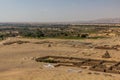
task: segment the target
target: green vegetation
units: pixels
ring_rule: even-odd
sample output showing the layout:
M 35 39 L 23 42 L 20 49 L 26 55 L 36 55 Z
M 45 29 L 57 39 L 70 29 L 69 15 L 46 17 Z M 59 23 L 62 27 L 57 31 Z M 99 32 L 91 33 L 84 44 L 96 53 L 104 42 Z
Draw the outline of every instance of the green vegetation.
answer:
M 0 40 L 3 40 L 5 37 L 3 34 L 0 34 Z
M 7 25 L 3 24 L 5 25 L 0 25 L 0 26 L 4 27 L 5 26 L 14 26 L 16 27 L 8 28 L 10 27 L 4 28 L 0 28 L 0 32 L 3 34 L 0 34 L 0 38 L 1 40 L 7 37 L 14 37 L 19 36 L 27 38 L 36 38 L 41 39 L 48 38 L 52 38 L 67 39 L 93 39 L 106 38 L 103 36 L 89 36 L 92 34 L 98 34 L 102 31 L 104 30 L 108 30 L 109 27 L 110 29 L 110 26 L 106 26 L 94 25 L 73 25 L 65 24 L 67 25 L 57 24 L 31 24 L 33 25 L 29 24 L 5 24 Z M 119 28 L 117 27 L 112 27 L 113 28 Z

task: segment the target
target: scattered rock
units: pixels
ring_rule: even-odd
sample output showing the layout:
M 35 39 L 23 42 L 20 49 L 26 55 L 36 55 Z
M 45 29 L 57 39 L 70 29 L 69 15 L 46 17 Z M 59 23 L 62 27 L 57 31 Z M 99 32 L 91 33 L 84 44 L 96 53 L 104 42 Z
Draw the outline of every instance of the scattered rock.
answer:
M 101 57 L 104 58 L 111 58 L 111 57 L 108 51 L 106 51 L 106 53 Z
M 88 72 L 88 74 L 92 74 L 92 72 Z
M 46 68 L 55 68 L 54 65 L 50 64 L 48 64 L 43 66 Z
M 7 42 L 3 43 L 3 45 L 11 45 L 17 43 L 17 44 L 30 43 L 29 41 L 25 41 L 17 40 L 19 41 Z
M 49 44 L 48 47 L 51 47 L 51 44 Z
M 111 75 L 111 74 L 104 74 L 104 76 L 114 77 Z
M 94 74 L 96 75 L 100 75 L 100 73 L 95 72 Z
M 83 70 L 78 70 L 72 69 L 68 69 L 68 72 L 74 72 L 81 73 L 82 71 Z

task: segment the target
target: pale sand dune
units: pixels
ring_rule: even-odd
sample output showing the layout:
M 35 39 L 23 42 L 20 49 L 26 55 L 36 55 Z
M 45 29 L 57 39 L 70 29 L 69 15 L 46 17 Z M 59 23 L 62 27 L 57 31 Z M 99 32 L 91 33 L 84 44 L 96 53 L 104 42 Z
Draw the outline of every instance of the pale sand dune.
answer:
M 43 40 L 36 39 L 32 39 L 14 38 L 10 38 L 6 40 L 1 42 L 0 43 L 0 79 L 3 80 L 119 80 L 120 78 L 118 74 L 108 74 L 96 72 L 91 71 L 77 68 L 63 67 L 59 67 L 51 69 L 49 68 L 45 68 L 43 65 L 46 63 L 38 63 L 33 60 L 34 57 L 46 56 L 50 55 L 59 56 L 65 56 L 78 57 L 93 58 L 98 59 L 102 59 L 101 57 L 105 52 L 107 50 L 99 50 L 92 48 L 87 47 L 89 46 L 84 46 L 83 44 L 84 42 L 91 43 L 93 44 L 91 45 L 115 45 L 120 44 L 119 38 L 106 39 L 100 40 L 69 40 L 51 39 L 41 39 Z M 119 54 L 120 56 L 120 51 L 113 50 L 109 50 L 110 54 L 113 57 L 107 60 L 115 60 L 119 61 L 120 59 Z M 30 43 L 19 44 L 3 45 L 3 43 L 7 42 L 18 41 L 16 40 L 30 41 Z M 68 72 L 69 69 L 74 69 L 81 70 L 83 71 L 79 73 L 77 72 Z M 33 44 L 36 42 L 44 42 L 46 43 L 38 44 Z M 49 44 L 51 44 L 51 47 L 48 47 Z M 88 74 L 90 72 L 93 74 Z M 50 43 L 46 42 L 49 41 Z M 73 44 L 75 43 L 76 45 Z M 95 74 L 98 73 L 100 74 Z M 81 45 L 78 45 L 79 44 Z

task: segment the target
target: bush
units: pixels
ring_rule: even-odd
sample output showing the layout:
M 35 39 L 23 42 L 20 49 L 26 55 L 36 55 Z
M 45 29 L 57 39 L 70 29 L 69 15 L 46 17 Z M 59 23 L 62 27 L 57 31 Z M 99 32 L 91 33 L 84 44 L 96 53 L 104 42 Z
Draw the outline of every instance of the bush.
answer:
M 88 34 L 81 34 L 81 38 L 87 38 L 88 36 Z

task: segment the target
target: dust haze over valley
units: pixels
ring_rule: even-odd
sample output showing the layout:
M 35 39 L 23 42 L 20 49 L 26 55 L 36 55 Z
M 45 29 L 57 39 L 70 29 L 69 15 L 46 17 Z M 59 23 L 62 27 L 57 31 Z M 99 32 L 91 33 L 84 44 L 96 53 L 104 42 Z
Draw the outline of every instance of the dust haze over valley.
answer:
M 120 78 L 120 19 L 119 0 L 111 0 L 107 1 L 103 0 L 96 0 L 92 1 L 88 0 L 68 0 L 70 1 L 64 0 L 47 0 L 43 1 L 41 0 L 37 1 L 31 0 L 20 0 L 22 1 L 17 0 L 9 1 L 5 0 L 0 2 L 0 10 L 1 8 L 0 15 L 0 79 L 3 80 L 119 80 Z

